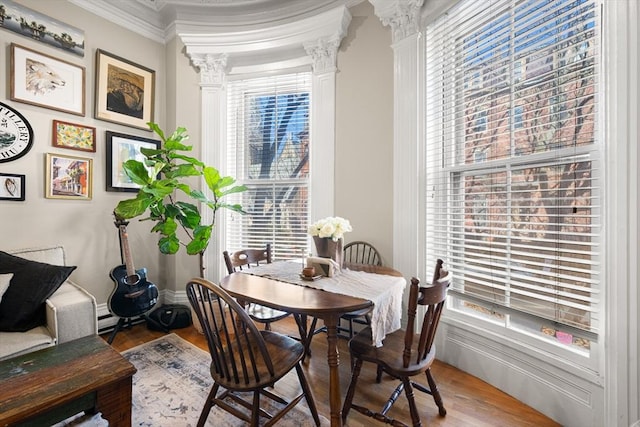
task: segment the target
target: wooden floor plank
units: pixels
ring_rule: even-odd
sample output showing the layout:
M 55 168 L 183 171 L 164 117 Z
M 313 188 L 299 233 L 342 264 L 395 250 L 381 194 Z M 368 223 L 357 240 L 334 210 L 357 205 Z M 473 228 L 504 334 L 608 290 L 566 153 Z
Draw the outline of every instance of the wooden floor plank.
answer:
M 426 426 L 467 427 L 494 427 L 498 426 L 519 427 L 557 427 L 561 425 L 483 381 L 438 360 L 433 364 L 432 371 L 442 396 L 447 413 L 446 417 L 440 417 L 432 397 L 416 391 L 416 399 L 421 411 L 422 424 Z M 319 412 L 328 417 L 329 411 L 329 375 L 326 357 L 327 347 L 325 334 L 316 335 L 311 343 L 312 357 L 303 362 L 315 397 Z M 395 383 L 390 377 L 383 377 L 381 384 L 375 384 L 375 368 L 364 363 L 359 386 L 366 385 L 362 390 L 362 395 L 357 390 L 354 402 L 365 398 L 369 407 L 380 409 L 395 387 Z M 123 351 L 162 336 L 163 332 L 148 330 L 143 323 L 118 333 L 112 344 L 116 350 Z M 350 378 L 349 361 L 347 341 L 340 339 L 338 344 L 341 358 L 340 371 L 341 392 L 344 399 Z M 206 340 L 192 325 L 192 327 L 171 331 L 207 351 Z M 347 420 L 347 427 L 371 427 L 375 425 L 384 425 L 351 410 Z M 389 414 L 410 425 L 410 417 L 405 397 L 401 396 Z M 272 324 L 273 330 L 294 336 L 298 333 L 295 322 L 290 318 Z M 102 337 L 107 341 L 109 333 Z

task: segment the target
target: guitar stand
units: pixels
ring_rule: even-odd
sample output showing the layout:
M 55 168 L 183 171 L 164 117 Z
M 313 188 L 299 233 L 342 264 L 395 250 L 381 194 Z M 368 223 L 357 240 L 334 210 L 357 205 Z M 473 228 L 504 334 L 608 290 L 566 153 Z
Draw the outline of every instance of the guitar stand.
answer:
M 107 342 L 111 345 L 115 337 L 120 330 L 125 329 L 129 329 L 133 326 L 131 318 L 119 318 L 119 319 Z M 138 316 L 148 322 L 153 324 L 160 330 L 166 333 L 170 333 L 170 330 L 145 314 Z

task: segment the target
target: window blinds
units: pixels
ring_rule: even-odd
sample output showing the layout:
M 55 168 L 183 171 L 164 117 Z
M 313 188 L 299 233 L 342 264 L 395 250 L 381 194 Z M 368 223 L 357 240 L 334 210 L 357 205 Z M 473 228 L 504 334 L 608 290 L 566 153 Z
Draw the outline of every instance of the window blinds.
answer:
M 467 0 L 460 3 L 426 29 L 426 223 L 427 259 L 444 258 L 454 274 L 453 292 L 459 299 L 483 302 L 492 307 L 503 307 L 505 313 L 525 313 L 582 331 L 592 336 L 597 333 L 599 324 L 601 201 L 602 176 L 598 137 L 599 19 L 594 0 Z
M 232 251 L 244 248 L 260 248 L 271 242 L 274 259 L 296 259 L 307 253 L 307 242 L 309 170 L 309 106 L 311 90 L 311 73 L 301 73 L 230 82 L 227 89 L 227 171 L 250 190 L 236 196 L 235 203 L 240 203 L 246 212 L 245 216 L 227 211 L 226 226 L 227 250 Z

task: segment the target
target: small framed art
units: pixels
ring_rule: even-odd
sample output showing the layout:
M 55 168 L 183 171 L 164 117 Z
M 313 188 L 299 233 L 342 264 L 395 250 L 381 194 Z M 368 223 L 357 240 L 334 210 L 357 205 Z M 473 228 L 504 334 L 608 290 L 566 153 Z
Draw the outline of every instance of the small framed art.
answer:
M 25 175 L 12 174 L 0 173 L 0 200 L 17 201 L 25 201 Z
M 85 68 L 24 47 L 11 43 L 10 96 L 11 100 L 83 116 L 85 115 Z
M 53 120 L 52 133 L 52 145 L 57 147 L 90 152 L 95 152 L 96 150 L 95 138 L 96 128 L 57 120 Z
M 154 121 L 155 71 L 99 49 L 96 52 L 96 69 L 95 118 L 151 131 L 146 123 Z
M 79 157 L 47 153 L 46 156 L 45 198 L 61 199 L 91 200 L 92 196 L 92 188 L 93 184 L 92 179 L 93 170 L 92 159 Z
M 141 148 L 146 148 L 155 149 L 160 148 L 160 141 L 142 137 L 107 131 L 106 134 L 107 159 L 106 170 L 106 191 L 133 192 L 137 192 L 141 185 L 133 183 L 126 174 L 123 167 L 123 163 L 131 159 L 143 162 L 145 158 L 141 152 Z

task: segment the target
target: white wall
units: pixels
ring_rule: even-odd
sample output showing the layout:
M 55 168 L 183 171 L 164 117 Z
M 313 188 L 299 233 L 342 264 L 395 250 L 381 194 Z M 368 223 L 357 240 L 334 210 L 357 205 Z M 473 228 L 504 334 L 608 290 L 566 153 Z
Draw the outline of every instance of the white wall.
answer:
M 105 131 L 109 130 L 137 136 L 152 137 L 151 132 L 93 119 L 95 50 L 99 48 L 156 71 L 155 120 L 162 123 L 164 119 L 165 89 L 165 55 L 163 46 L 100 18 L 65 1 L 17 0 L 20 4 L 85 31 L 85 56 L 80 57 L 4 29 L 0 29 L 0 94 L 0 101 L 18 110 L 31 124 L 35 133 L 34 144 L 28 154 L 17 160 L 0 164 L 0 172 L 26 175 L 26 201 L 0 201 L 0 250 L 59 244 L 65 247 L 68 264 L 79 266 L 70 277 L 94 295 L 99 303 L 105 303 L 114 287 L 109 275 L 110 270 L 121 263 L 117 228 L 114 226 L 112 212 L 119 200 L 130 197 L 132 193 L 106 192 L 106 154 Z M 9 84 L 10 78 L 10 47 L 11 42 L 86 68 L 86 113 L 84 117 L 55 111 L 10 100 Z M 93 159 L 93 196 L 91 201 L 48 199 L 44 198 L 45 166 L 45 152 L 78 156 Z M 162 287 L 166 284 L 159 274 L 159 258 L 154 239 L 147 231 L 147 227 L 134 220 L 127 228 L 135 266 L 149 268 L 149 279 Z M 95 127 L 97 150 L 93 153 L 57 148 L 52 146 L 52 123 L 54 119 Z
M 393 109 L 393 52 L 391 48 L 391 33 L 373 13 L 373 6 L 366 1 L 350 9 L 352 19 L 347 36 L 342 42 L 337 59 L 338 72 L 336 78 L 336 165 L 335 214 L 349 219 L 354 231 L 345 235 L 345 241 L 363 240 L 371 242 L 379 250 L 386 265 L 393 265 Z

